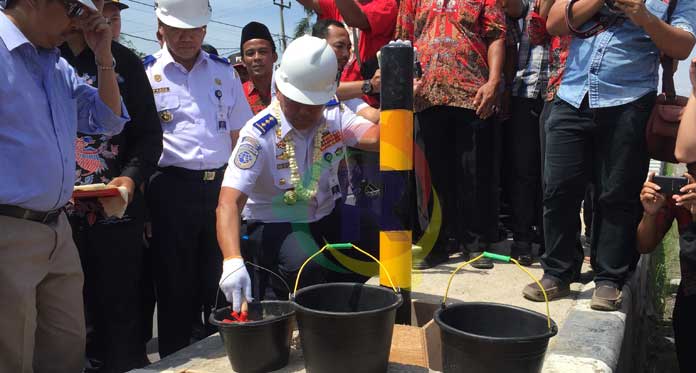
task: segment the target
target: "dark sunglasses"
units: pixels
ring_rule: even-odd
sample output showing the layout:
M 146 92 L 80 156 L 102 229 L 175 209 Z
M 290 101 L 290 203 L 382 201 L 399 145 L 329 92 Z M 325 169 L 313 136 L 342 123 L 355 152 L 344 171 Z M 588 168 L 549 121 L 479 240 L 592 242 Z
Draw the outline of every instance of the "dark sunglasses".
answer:
M 82 16 L 85 12 L 82 5 L 78 2 L 70 0 L 62 0 L 62 2 L 66 10 L 66 11 L 68 18 L 74 18 Z

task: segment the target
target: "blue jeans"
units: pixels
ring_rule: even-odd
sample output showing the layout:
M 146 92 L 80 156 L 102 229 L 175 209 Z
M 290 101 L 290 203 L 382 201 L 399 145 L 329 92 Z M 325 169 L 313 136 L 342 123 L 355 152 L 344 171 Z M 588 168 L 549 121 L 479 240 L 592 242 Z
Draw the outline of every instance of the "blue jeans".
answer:
M 554 101 L 549 118 L 545 125 L 546 141 L 544 172 L 544 223 L 546 252 L 540 260 L 547 275 L 569 284 L 578 273 L 583 260 L 575 248 L 578 236 L 580 202 L 584 197 L 586 185 L 590 182 L 595 184 L 596 200 L 592 231 L 592 245 L 596 250 L 596 257 L 593 263 L 596 283 L 621 287 L 638 257 L 636 249 L 636 230 L 642 211 L 639 199 L 639 193 L 648 170 L 649 160 L 645 143 L 645 127 L 655 101 L 655 93 L 653 92 L 631 103 L 611 108 L 590 109 L 586 98 L 579 110 L 559 98 Z

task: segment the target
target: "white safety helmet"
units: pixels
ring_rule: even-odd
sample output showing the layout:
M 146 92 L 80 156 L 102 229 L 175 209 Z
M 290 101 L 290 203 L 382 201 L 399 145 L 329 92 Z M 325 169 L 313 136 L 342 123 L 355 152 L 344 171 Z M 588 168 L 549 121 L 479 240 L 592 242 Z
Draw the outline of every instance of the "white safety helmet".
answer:
M 275 73 L 275 82 L 278 89 L 286 97 L 296 102 L 309 105 L 324 105 L 334 97 L 337 87 L 337 59 L 333 50 L 324 39 L 308 36 L 303 36 L 293 41 L 286 49 L 283 54 L 280 66 Z
M 190 29 L 202 27 L 207 25 L 211 18 L 212 9 L 208 0 L 156 0 L 156 15 L 159 20 L 170 27 L 185 29 Z

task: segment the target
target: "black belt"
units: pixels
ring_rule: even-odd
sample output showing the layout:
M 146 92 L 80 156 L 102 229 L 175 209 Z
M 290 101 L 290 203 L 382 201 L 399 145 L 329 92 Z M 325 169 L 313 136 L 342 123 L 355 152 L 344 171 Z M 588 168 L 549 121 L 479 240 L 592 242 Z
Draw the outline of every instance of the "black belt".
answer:
M 56 222 L 64 209 L 62 208 L 57 209 L 45 212 L 31 210 L 11 205 L 0 205 L 0 215 L 37 222 L 45 224 L 52 224 Z
M 171 166 L 167 167 L 162 167 L 158 168 L 160 172 L 171 174 L 183 178 L 200 181 L 213 181 L 217 180 L 222 179 L 227 166 L 226 164 L 221 167 L 216 169 L 202 170 L 191 170 L 183 168 Z

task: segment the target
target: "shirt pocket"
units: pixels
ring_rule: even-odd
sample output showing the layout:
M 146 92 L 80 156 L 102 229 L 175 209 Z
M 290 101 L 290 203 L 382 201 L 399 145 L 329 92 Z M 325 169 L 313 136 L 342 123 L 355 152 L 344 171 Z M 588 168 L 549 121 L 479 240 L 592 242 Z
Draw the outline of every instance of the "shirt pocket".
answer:
M 155 96 L 155 101 L 162 128 L 164 132 L 173 132 L 175 125 L 175 119 L 174 121 L 175 113 L 180 109 L 180 101 L 178 96 L 174 94 L 160 94 Z
M 646 7 L 648 11 L 657 17 L 662 20 L 666 20 L 667 10 L 669 5 L 662 0 L 646 0 Z
M 272 172 L 275 187 L 281 190 L 287 190 L 293 188 L 293 186 L 290 182 L 290 173 L 289 162 L 285 160 L 283 161 L 275 159 L 273 163 L 273 167 Z

